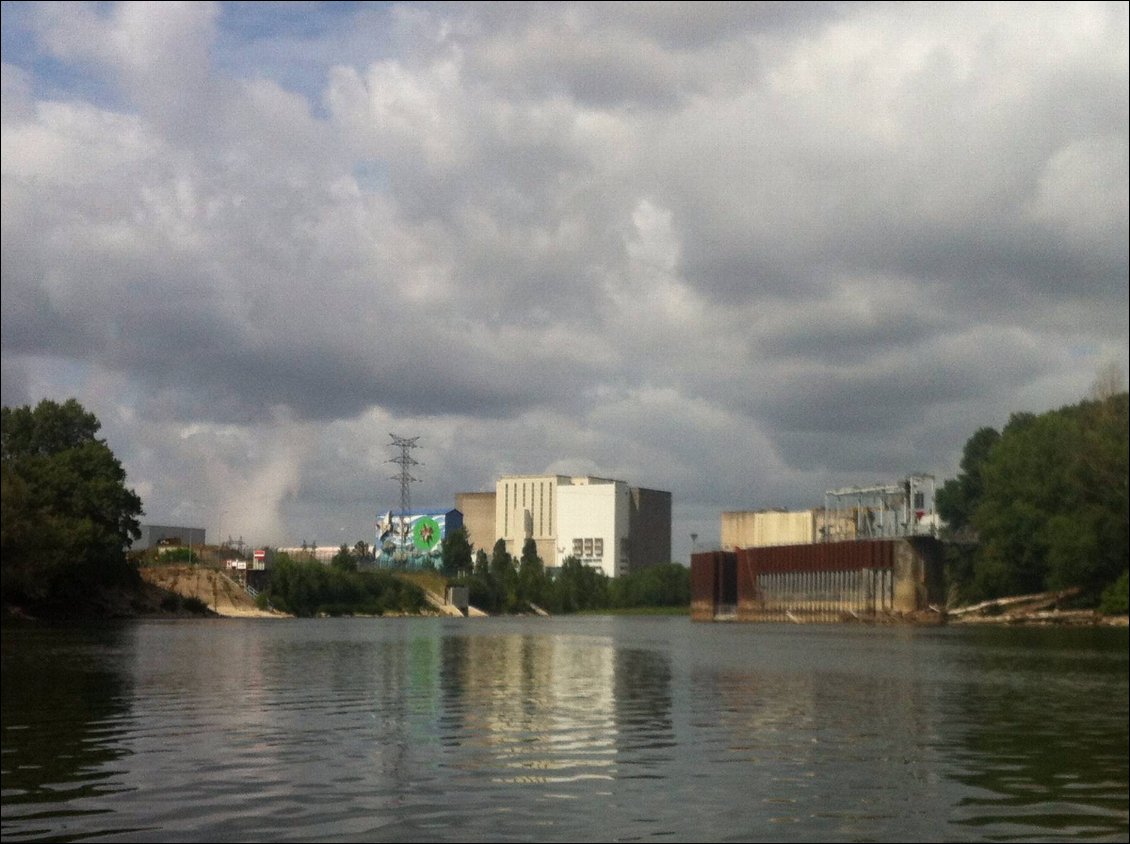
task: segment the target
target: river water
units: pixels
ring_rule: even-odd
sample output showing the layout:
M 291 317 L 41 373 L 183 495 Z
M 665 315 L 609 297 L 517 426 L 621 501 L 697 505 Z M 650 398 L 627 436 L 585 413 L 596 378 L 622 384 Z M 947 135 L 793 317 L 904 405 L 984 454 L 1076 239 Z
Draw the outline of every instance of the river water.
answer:
M 140 621 L 88 629 L 5 627 L 2 651 L 2 835 L 5 842 L 36 840 L 180 841 L 747 841 L 1128 840 L 1128 634 L 1125 629 L 937 628 L 696 624 L 684 618 L 569 618 Z

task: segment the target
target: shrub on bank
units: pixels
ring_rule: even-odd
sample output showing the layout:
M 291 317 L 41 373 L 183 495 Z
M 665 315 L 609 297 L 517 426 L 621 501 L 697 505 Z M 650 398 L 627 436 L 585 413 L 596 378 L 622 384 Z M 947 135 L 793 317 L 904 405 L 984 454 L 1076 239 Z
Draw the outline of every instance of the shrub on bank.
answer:
M 421 588 L 383 571 L 351 571 L 325 566 L 316 562 L 300 562 L 292 560 L 285 554 L 279 554 L 271 571 L 269 585 L 257 599 L 257 605 L 271 607 L 301 617 L 311 617 L 319 615 L 383 615 L 393 613 L 416 614 L 424 609 L 426 602 Z

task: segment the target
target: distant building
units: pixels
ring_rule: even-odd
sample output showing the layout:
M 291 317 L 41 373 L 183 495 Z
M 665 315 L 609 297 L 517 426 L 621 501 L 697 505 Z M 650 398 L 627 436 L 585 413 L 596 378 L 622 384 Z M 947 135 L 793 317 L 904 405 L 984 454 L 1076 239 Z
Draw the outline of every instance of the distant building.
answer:
M 912 473 L 899 482 L 866 486 L 854 486 L 825 492 L 825 507 L 799 511 L 771 510 L 723 512 L 721 518 L 722 551 L 844 541 L 937 535 L 938 519 L 935 508 L 935 479 L 929 475 Z
M 314 544 L 305 544 L 300 546 L 282 547 L 275 549 L 275 553 L 284 553 L 293 560 L 306 561 L 314 561 L 328 564 L 340 549 L 340 546 L 318 546 Z
M 721 519 L 721 538 L 722 550 L 731 551 L 741 548 L 750 548 L 813 543 L 817 538 L 816 515 L 814 510 L 791 511 L 775 510 L 739 511 L 723 512 Z
M 451 533 L 463 527 L 462 513 L 457 509 L 446 510 L 428 509 L 395 516 L 390 510 L 377 518 L 374 551 L 378 564 L 383 567 L 418 569 L 430 566 L 439 569 L 442 565 L 442 542 Z
M 481 548 L 489 555 L 498 537 L 495 531 L 495 492 L 491 492 L 472 492 L 458 493 L 455 498 L 456 508 L 463 514 L 463 526 L 467 533 L 473 552 Z
M 822 541 L 889 538 L 923 536 L 936 536 L 940 524 L 936 511 L 936 482 L 932 475 L 918 473 L 909 475 L 895 483 L 848 487 L 825 492 L 824 521 L 817 528 Z
M 143 551 L 157 546 L 186 547 L 190 546 L 199 547 L 206 544 L 206 529 L 199 527 L 173 526 L 140 524 L 141 537 L 131 545 L 133 550 Z
M 671 492 L 632 487 L 622 481 L 590 476 L 538 475 L 513 475 L 499 478 L 494 495 L 494 532 L 496 539 L 503 539 L 510 554 L 520 557 L 526 540 L 533 539 L 539 556 L 548 568 L 560 567 L 567 557 L 575 557 L 587 565 L 599 568 L 610 577 L 617 577 L 647 566 L 671 562 Z M 476 541 L 475 545 L 489 551 L 488 547 Z

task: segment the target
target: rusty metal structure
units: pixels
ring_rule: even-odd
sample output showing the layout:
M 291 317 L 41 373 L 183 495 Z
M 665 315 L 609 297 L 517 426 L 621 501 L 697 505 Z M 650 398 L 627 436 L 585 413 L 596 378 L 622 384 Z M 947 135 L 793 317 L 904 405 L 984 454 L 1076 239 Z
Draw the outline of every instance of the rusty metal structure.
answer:
M 941 543 L 931 537 L 836 542 L 706 552 L 692 555 L 692 618 L 698 620 L 829 622 L 856 620 L 893 620 L 911 618 L 943 602 Z

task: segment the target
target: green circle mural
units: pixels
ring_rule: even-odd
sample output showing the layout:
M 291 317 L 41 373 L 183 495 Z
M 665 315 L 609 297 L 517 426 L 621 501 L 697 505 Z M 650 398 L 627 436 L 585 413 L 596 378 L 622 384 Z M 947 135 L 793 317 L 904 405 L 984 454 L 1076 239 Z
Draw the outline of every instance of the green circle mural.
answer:
M 433 517 L 422 517 L 415 521 L 412 532 L 413 543 L 418 552 L 428 552 L 435 548 L 441 541 L 441 532 L 439 524 Z

